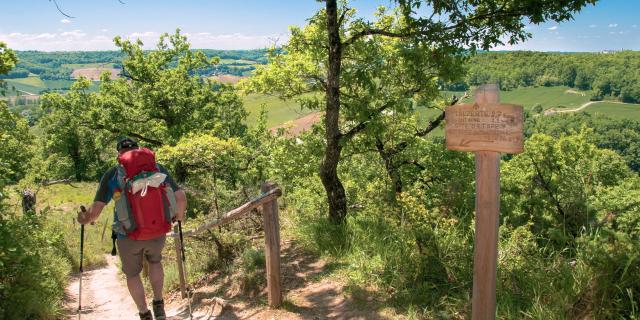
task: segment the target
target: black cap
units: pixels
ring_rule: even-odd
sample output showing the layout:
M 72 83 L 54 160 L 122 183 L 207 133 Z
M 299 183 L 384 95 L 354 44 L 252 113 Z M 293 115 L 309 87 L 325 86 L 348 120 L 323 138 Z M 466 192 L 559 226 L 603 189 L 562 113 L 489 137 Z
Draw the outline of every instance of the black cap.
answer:
M 117 151 L 119 151 L 123 149 L 135 148 L 139 147 L 136 141 L 128 137 L 120 137 L 118 140 L 116 147 Z

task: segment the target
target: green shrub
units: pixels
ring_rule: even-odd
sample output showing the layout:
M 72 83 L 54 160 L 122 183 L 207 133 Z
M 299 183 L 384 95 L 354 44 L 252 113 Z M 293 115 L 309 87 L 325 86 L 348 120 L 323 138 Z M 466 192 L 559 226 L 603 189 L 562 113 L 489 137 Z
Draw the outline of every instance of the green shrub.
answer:
M 9 319 L 25 319 L 29 318 L 42 319 L 54 318 L 59 315 L 66 279 L 70 266 L 66 257 L 64 240 L 61 231 L 50 227 L 43 223 L 45 213 L 20 216 L 5 216 L 6 210 L 0 218 L 0 318 Z

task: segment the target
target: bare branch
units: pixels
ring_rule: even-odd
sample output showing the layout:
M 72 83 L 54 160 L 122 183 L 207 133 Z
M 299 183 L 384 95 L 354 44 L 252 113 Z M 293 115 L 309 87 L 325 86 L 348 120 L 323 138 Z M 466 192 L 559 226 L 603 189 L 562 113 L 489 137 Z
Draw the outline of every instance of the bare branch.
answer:
M 63 15 L 69 18 L 76 18 L 72 16 L 62 11 L 62 10 L 59 5 L 58 6 L 57 0 L 49 0 L 49 1 L 54 3 L 58 11 Z
M 42 186 L 49 186 L 57 184 L 66 184 L 74 188 L 78 188 L 78 187 L 72 184 L 72 180 L 70 176 L 69 178 L 56 180 L 43 180 L 41 183 Z

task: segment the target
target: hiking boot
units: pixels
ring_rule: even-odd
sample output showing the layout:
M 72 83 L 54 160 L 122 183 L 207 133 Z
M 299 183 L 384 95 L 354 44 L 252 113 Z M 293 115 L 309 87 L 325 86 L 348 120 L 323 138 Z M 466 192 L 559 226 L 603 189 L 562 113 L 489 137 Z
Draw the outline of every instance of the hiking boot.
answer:
M 153 320 L 151 311 L 149 310 L 148 310 L 144 313 L 139 313 L 140 319 L 143 320 Z
M 153 300 L 152 304 L 153 314 L 154 314 L 155 320 L 165 320 L 166 316 L 164 308 L 164 301 L 162 300 Z

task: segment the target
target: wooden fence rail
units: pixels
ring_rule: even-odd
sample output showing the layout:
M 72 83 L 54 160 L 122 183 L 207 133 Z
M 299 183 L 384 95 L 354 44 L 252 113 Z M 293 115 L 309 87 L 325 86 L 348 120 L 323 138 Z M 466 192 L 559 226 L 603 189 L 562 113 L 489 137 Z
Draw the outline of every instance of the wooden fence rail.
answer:
M 258 207 L 262 206 L 262 211 L 265 236 L 265 249 L 266 271 L 268 295 L 269 306 L 273 308 L 281 307 L 282 301 L 280 265 L 280 235 L 278 206 L 277 199 L 282 195 L 282 191 L 274 183 L 266 182 L 261 187 L 262 194 L 256 198 L 246 203 L 239 207 L 228 212 L 221 217 L 189 231 L 183 232 L 183 237 L 194 236 L 212 228 L 224 225 L 241 218 L 245 216 Z M 184 267 L 180 258 L 180 238 L 176 227 L 172 233 L 167 234 L 168 237 L 173 237 L 175 242 L 182 297 L 186 297 L 186 281 Z

